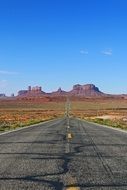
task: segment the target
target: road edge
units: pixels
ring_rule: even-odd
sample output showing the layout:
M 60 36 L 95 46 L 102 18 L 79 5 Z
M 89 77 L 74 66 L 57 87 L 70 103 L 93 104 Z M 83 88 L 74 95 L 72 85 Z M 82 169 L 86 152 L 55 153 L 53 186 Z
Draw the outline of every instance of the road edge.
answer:
M 87 122 L 87 123 L 96 125 L 102 127 L 109 129 L 112 129 L 120 132 L 127 133 L 127 131 L 123 129 L 117 128 L 112 127 L 107 125 L 103 125 L 98 123 L 92 122 L 78 118 L 77 117 L 78 120 Z
M 46 121 L 35 124 L 30 125 L 22 127 L 20 127 L 16 129 L 11 130 L 1 133 L 0 132 L 0 136 L 4 135 L 15 132 L 25 129 L 30 128 L 35 126 L 39 126 L 39 125 L 47 123 L 58 119 L 59 118 L 55 119 L 57 118 L 53 119 L 51 121 L 51 119 Z

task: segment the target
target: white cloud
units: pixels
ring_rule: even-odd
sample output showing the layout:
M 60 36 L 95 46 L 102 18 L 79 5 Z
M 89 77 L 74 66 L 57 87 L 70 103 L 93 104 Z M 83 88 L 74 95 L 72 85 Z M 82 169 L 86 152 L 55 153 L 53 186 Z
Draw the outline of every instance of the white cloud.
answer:
M 88 51 L 86 50 L 81 49 L 80 52 L 80 54 L 88 55 Z
M 106 56 L 111 56 L 112 54 L 112 49 L 107 49 L 101 52 L 101 53 Z
M 0 74 L 7 75 L 15 75 L 19 73 L 16 72 L 3 70 L 0 70 Z
M 4 89 L 5 88 L 6 88 L 8 84 L 7 81 L 8 80 L 0 80 L 0 88 Z

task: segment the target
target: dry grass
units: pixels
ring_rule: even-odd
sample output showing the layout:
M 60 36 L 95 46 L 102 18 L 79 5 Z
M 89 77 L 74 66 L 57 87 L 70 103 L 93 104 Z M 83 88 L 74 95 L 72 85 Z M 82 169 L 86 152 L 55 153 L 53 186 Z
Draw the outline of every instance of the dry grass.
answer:
M 7 101 L 3 100 L 5 101 L 0 101 L 0 131 L 4 131 L 17 128 L 18 127 L 22 127 L 33 124 L 56 118 L 58 117 L 62 117 L 64 114 L 65 108 L 65 104 L 61 102 L 62 103 L 56 102 L 41 102 L 17 101 L 10 101 L 12 100 Z
M 63 116 L 63 112 L 52 111 L 48 110 L 30 110 L 1 110 L 0 113 L 0 131 L 4 131 L 10 129 L 14 129 L 18 127 L 22 127 L 33 124 L 42 122 L 48 120 Z
M 127 100 L 123 99 L 96 99 L 94 100 L 95 99 L 91 100 L 72 102 L 72 115 L 79 118 L 91 121 L 102 124 L 114 127 L 122 128 L 123 129 L 127 129 Z

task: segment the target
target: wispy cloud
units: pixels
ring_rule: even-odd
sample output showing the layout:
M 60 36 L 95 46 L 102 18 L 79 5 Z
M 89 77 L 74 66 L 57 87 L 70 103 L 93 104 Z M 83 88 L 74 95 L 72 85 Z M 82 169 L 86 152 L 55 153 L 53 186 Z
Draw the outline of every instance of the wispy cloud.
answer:
M 18 73 L 19 72 L 8 71 L 4 70 L 0 70 L 0 74 L 7 75 L 17 75 Z
M 8 83 L 7 84 L 7 80 L 0 80 L 0 88 L 2 88 L 2 89 L 6 87 L 7 87 Z
M 106 56 L 111 56 L 112 54 L 112 49 L 107 49 L 101 52 L 101 53 Z
M 81 49 L 80 52 L 80 54 L 88 55 L 88 51 L 86 50 Z

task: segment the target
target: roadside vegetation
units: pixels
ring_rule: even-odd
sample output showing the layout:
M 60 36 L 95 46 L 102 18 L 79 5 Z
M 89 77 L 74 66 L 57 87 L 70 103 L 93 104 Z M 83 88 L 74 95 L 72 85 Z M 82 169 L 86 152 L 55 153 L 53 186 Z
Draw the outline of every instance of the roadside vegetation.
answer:
M 5 132 L 3 131 L 12 130 L 21 127 L 28 126 L 34 124 L 40 123 L 41 122 L 46 121 L 57 118 L 58 117 L 60 117 L 64 114 L 61 112 L 52 111 L 36 110 L 18 110 L 0 110 L 0 132 Z
M 87 99 L 86 101 L 78 102 L 73 102 L 72 105 L 72 116 L 76 117 L 89 121 L 100 124 L 113 127 L 122 129 L 127 130 L 127 100 L 123 99 L 99 99 L 92 100 Z
M 63 116 L 65 111 L 65 103 L 53 102 L 45 102 L 27 101 L 0 101 L 0 132 L 2 132 L 15 129 L 20 127 L 28 126 L 34 124 L 35 124 L 53 119 Z

